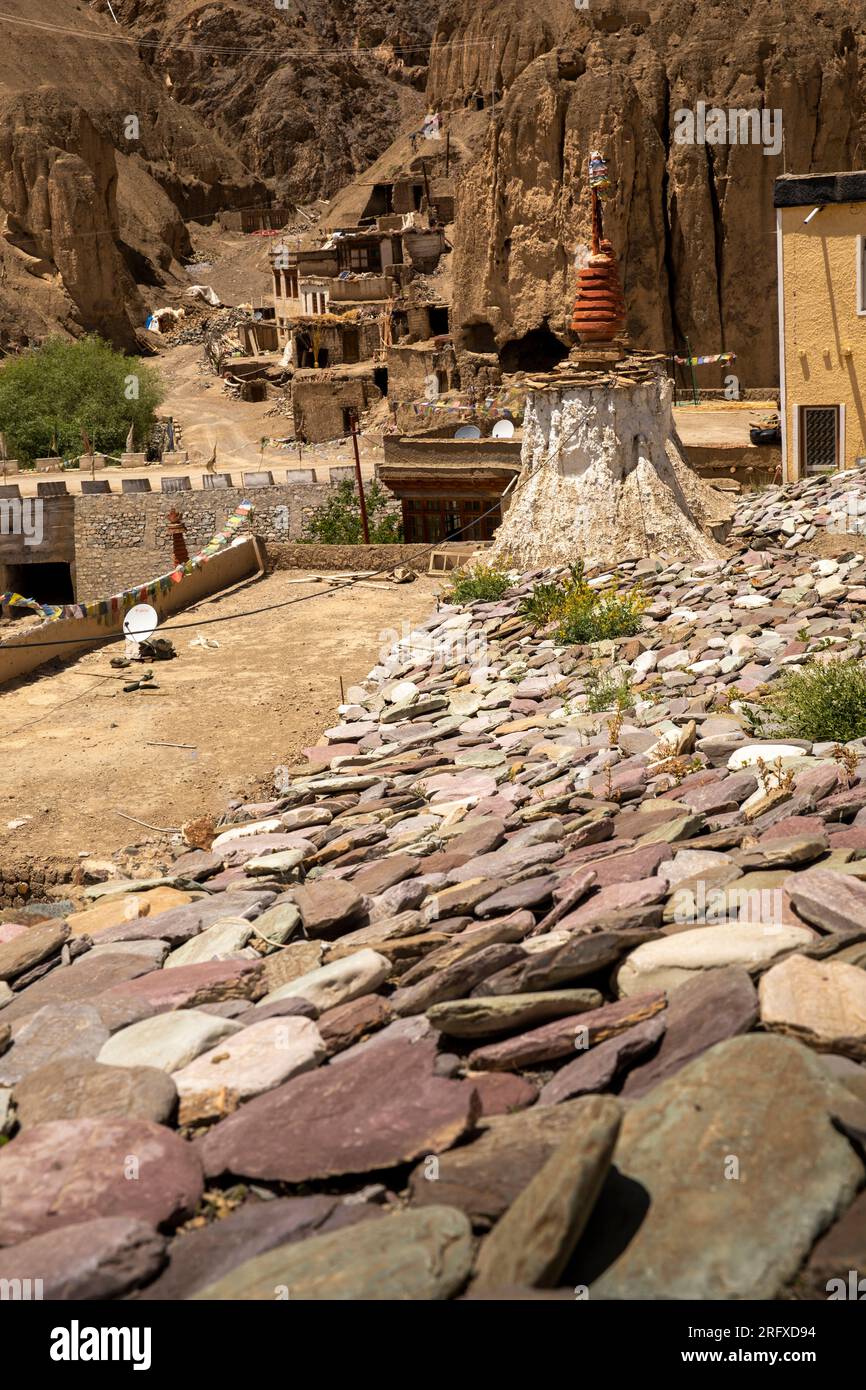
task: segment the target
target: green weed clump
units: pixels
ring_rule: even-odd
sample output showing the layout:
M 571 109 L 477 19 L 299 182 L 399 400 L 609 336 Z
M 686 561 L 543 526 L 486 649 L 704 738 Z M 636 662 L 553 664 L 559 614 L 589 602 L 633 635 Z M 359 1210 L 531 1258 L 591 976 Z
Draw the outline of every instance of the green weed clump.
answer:
M 451 590 L 445 595 L 447 603 L 464 604 L 476 601 L 496 602 L 511 586 L 511 581 L 506 572 L 493 566 L 480 563 L 471 569 L 457 571 L 453 576 Z
M 570 567 L 569 576 L 562 585 L 542 581 L 535 585 L 531 595 L 521 603 L 521 612 L 539 625 L 557 622 L 556 639 L 565 644 L 586 644 L 620 637 L 636 635 L 640 629 L 646 600 L 638 589 L 617 593 L 603 594 L 590 587 L 585 575 L 584 562 L 580 561 Z
M 810 661 L 798 670 L 789 672 L 762 703 L 762 724 L 771 727 L 775 735 L 815 742 L 834 741 L 841 744 L 866 736 L 866 668 L 860 661 L 852 659 L 836 659 L 825 662 Z
M 600 713 L 612 710 L 622 711 L 630 707 L 633 702 L 630 675 L 628 671 L 611 668 L 604 670 L 593 668 L 588 673 L 584 681 L 588 710 L 592 713 Z

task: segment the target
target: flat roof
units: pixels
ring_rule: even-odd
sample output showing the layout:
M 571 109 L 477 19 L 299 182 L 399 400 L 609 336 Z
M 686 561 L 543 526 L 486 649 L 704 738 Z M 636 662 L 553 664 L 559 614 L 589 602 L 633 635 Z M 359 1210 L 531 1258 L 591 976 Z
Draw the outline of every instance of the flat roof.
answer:
M 821 174 L 785 175 L 776 178 L 774 186 L 774 207 L 795 207 L 866 201 L 866 171 L 853 171 Z

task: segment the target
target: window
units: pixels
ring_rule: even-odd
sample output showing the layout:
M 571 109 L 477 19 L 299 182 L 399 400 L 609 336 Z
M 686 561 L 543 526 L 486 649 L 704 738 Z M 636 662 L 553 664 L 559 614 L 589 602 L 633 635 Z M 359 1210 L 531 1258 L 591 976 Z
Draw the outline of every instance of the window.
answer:
M 366 270 L 369 264 L 369 260 L 367 248 L 350 248 L 349 253 L 349 261 L 350 269 L 355 270 Z
M 284 272 L 285 286 L 285 295 L 289 298 L 298 298 L 298 278 L 297 271 L 291 269 Z
M 808 476 L 834 470 L 838 465 L 838 406 L 823 406 L 819 407 L 801 407 L 801 471 Z

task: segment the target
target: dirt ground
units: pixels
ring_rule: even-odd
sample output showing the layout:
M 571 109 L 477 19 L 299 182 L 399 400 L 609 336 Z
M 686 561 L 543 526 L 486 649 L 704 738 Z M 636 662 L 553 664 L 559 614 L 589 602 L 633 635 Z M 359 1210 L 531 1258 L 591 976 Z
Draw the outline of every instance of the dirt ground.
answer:
M 47 856 L 88 851 L 99 858 L 142 842 L 168 843 L 115 813 L 120 811 L 162 828 L 172 828 L 199 814 L 221 812 L 230 798 L 268 782 L 275 767 L 299 762 L 304 747 L 318 742 L 324 729 L 337 723 L 341 676 L 345 686 L 364 678 L 379 656 L 380 633 L 425 618 L 432 610 L 442 581 L 421 576 L 412 584 L 334 592 L 299 605 L 198 629 L 221 644 L 216 648 L 189 647 L 197 634 L 196 619 L 235 615 L 323 590 L 321 583 L 297 583 L 298 572 L 275 574 L 205 601 L 167 621 L 159 630 L 173 639 L 179 658 L 152 665 L 159 693 L 125 693 L 109 658 L 123 653 L 123 642 L 108 644 L 55 671 L 44 670 L 0 693 L 2 781 L 0 785 L 0 858 L 18 851 Z M 33 819 L 14 831 L 6 823 L 26 815 Z M 192 744 L 194 749 L 154 747 L 157 742 Z

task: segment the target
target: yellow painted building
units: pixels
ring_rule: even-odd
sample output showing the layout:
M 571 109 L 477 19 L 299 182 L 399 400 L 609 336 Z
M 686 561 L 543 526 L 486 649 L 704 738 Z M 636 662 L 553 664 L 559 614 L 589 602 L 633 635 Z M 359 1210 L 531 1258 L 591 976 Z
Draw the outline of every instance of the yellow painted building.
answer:
M 784 478 L 788 481 L 866 462 L 866 172 L 819 175 L 786 175 L 775 180 L 777 232 L 781 400 Z

